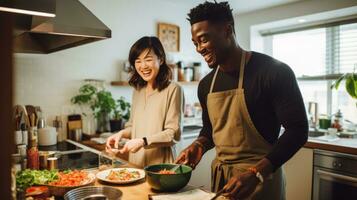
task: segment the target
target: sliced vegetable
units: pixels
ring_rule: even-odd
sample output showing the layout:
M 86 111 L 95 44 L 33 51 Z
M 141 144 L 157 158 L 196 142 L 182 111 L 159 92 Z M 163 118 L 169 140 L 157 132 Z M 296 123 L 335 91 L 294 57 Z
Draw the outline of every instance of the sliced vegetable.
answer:
M 46 170 L 32 170 L 28 169 L 21 171 L 16 174 L 16 184 L 18 189 L 23 190 L 33 185 L 39 185 L 46 184 L 50 182 L 58 179 L 57 170 L 50 170 L 52 171 Z

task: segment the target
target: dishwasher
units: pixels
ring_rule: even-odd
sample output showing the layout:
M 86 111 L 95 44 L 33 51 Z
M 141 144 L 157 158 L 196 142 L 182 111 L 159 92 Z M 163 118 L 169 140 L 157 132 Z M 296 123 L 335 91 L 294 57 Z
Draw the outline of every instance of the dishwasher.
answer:
M 313 189 L 313 200 L 357 200 L 357 155 L 346 154 L 328 151 L 320 150 L 314 150 L 314 154 Z

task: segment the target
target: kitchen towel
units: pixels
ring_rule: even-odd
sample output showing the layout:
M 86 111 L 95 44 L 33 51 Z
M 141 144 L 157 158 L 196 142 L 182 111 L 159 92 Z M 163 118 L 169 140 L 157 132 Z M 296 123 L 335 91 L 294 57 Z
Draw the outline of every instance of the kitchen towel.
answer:
M 197 200 L 209 200 L 216 195 L 213 193 L 207 192 L 200 189 L 192 189 L 194 190 L 189 190 L 187 191 L 169 194 L 160 194 L 150 195 L 150 198 L 148 199 L 155 200 Z M 217 200 L 219 199 L 221 198 L 217 198 Z

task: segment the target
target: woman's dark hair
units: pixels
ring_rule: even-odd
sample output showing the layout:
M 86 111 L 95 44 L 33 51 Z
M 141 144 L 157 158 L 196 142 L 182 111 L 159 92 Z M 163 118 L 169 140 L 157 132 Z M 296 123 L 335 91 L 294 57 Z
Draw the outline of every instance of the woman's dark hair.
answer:
M 233 28 L 233 32 L 235 32 L 234 29 L 234 21 L 233 17 L 232 10 L 229 5 L 228 2 L 221 2 L 217 3 L 216 1 L 212 2 L 205 1 L 205 2 L 193 8 L 192 8 L 188 14 L 188 18 L 187 18 L 191 25 L 195 24 L 195 23 L 207 20 L 213 22 L 225 22 L 230 24 Z
M 144 80 L 142 78 L 136 70 L 135 67 L 135 61 L 139 56 L 143 52 L 148 49 L 151 51 L 153 51 L 160 60 L 162 62 L 159 68 L 159 71 L 155 81 L 154 87 L 160 91 L 166 88 L 170 83 L 172 77 L 172 73 L 170 67 L 166 63 L 166 55 L 163 47 L 160 41 L 157 37 L 153 37 L 145 36 L 136 41 L 131 48 L 129 54 L 129 61 L 131 66 L 130 69 L 131 76 L 128 83 L 136 89 L 141 89 L 148 83 Z

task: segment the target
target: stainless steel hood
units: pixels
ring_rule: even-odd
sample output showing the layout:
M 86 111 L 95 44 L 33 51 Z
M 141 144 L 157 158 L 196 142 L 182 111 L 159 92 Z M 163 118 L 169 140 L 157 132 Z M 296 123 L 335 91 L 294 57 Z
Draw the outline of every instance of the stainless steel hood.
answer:
M 14 43 L 14 51 L 17 53 L 49 53 L 77 46 L 96 41 L 108 38 L 111 38 L 111 30 L 94 15 L 81 3 L 77 0 L 56 0 L 56 17 L 52 18 L 48 18 L 36 16 L 22 15 L 16 16 L 15 30 L 14 33 L 15 38 Z
M 7 0 L 3 0 L 1 1 L 0 2 L 0 11 L 21 14 L 34 15 L 38 16 L 51 17 L 55 17 L 55 8 L 56 0 Z

